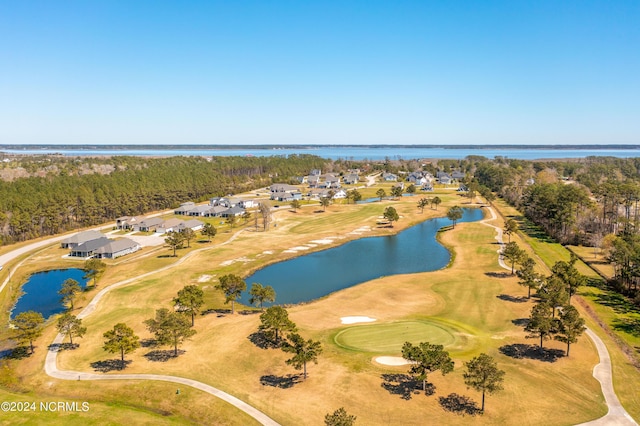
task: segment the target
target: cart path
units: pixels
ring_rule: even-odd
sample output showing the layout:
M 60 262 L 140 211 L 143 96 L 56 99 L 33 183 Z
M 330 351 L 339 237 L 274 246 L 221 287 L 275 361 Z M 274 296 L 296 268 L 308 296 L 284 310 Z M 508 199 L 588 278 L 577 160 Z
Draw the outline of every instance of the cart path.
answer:
M 229 403 L 252 417 L 263 425 L 278 426 L 280 425 L 265 414 L 241 400 L 225 392 L 207 384 L 191 379 L 175 376 L 148 374 L 110 374 L 106 375 L 67 370 L 58 370 L 57 365 L 57 359 L 58 349 L 65 336 L 58 334 L 50 346 L 46 356 L 45 365 L 46 374 L 57 379 L 68 380 L 150 380 L 170 382 L 190 386 L 208 393 Z M 192 251 L 174 263 L 153 271 L 125 280 L 115 283 L 102 289 L 76 317 L 84 318 L 93 313 L 102 297 L 113 289 L 132 283 L 148 276 L 162 272 L 179 265 L 198 252 L 222 246 L 235 240 L 242 233 L 241 229 L 228 240 L 220 244 Z
M 610 355 L 603 341 L 592 330 L 587 327 L 586 332 L 587 336 L 591 339 L 597 350 L 600 362 L 593 368 L 593 376 L 600 382 L 603 395 L 609 412 L 604 416 L 595 420 L 577 425 L 580 426 L 638 426 L 638 424 L 628 413 L 621 404 L 614 390 L 612 379 L 612 372 Z M 502 229 L 487 222 L 498 219 L 492 207 L 485 207 L 491 214 L 491 218 L 484 219 L 480 222 L 495 229 L 497 233 L 496 239 L 500 245 L 499 256 L 499 264 L 503 269 L 511 270 L 511 268 L 504 263 L 503 257 L 500 252 L 504 244 L 502 238 L 503 233 Z

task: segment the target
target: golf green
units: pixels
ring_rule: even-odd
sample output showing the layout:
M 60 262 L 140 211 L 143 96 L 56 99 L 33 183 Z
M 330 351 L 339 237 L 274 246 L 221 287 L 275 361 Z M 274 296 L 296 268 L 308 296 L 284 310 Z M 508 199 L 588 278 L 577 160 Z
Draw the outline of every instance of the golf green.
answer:
M 347 349 L 367 352 L 400 353 L 403 345 L 407 341 L 413 344 L 424 342 L 442 345 L 446 347 L 456 343 L 456 331 L 443 324 L 430 321 L 402 321 L 396 322 L 353 326 L 339 332 L 334 339 L 337 345 Z

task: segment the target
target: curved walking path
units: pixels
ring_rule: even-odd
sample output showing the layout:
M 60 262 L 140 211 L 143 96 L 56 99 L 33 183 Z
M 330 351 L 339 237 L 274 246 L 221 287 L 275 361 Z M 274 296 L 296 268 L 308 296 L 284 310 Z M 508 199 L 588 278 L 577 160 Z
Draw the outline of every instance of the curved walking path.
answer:
M 229 403 L 252 417 L 263 425 L 278 426 L 280 425 L 265 414 L 241 400 L 225 392 L 207 384 L 191 379 L 176 376 L 149 374 L 122 374 L 104 375 L 68 370 L 58 370 L 57 365 L 57 357 L 59 345 L 63 342 L 64 336 L 59 333 L 52 343 L 46 357 L 45 364 L 45 373 L 52 377 L 64 380 L 150 380 L 170 382 L 190 386 L 208 393 Z M 237 238 L 244 230 L 240 230 L 228 240 L 221 244 L 192 251 L 174 263 L 153 271 L 142 274 L 138 276 L 115 283 L 102 289 L 76 317 L 82 319 L 94 312 L 99 302 L 105 294 L 114 289 L 131 283 L 146 277 L 178 266 L 198 252 L 212 249 L 228 244 Z
M 225 401 L 246 413 L 262 424 L 272 426 L 279 426 L 279 424 L 265 414 L 241 400 L 225 392 L 207 384 L 186 378 L 174 376 L 149 374 L 132 374 L 104 375 L 75 371 L 58 370 L 57 365 L 57 357 L 59 345 L 63 342 L 64 335 L 58 334 L 50 346 L 45 362 L 45 373 L 52 377 L 64 380 L 152 380 L 169 382 L 186 385 L 201 390 Z M 244 230 L 239 230 L 229 240 L 217 245 L 192 251 L 174 263 L 153 271 L 145 273 L 135 277 L 118 282 L 104 288 L 96 294 L 89 304 L 76 316 L 79 318 L 84 318 L 93 313 L 102 297 L 113 289 L 126 285 L 151 275 L 168 270 L 181 264 L 198 252 L 215 248 L 228 244 L 237 238 Z M 54 237 L 27 245 L 0 256 L 0 262 L 5 263 L 31 251 L 44 247 L 68 237 L 68 235 Z M 12 268 L 7 278 L 0 286 L 0 293 L 12 277 L 15 270 L 23 264 L 24 260 Z
M 586 423 L 582 423 L 577 426 L 624 426 L 633 425 L 638 426 L 638 424 L 628 413 L 621 404 L 615 393 L 612 380 L 612 372 L 610 355 L 602 339 L 587 327 L 585 332 L 593 342 L 597 350 L 600 362 L 593 368 L 593 376 L 600 382 L 603 395 L 609 412 L 604 416 L 600 418 Z M 504 263 L 503 257 L 500 252 L 504 244 L 502 238 L 503 233 L 502 229 L 487 222 L 498 219 L 492 207 L 486 207 L 493 217 L 480 221 L 485 225 L 492 227 L 497 231 L 496 239 L 500 245 L 499 256 L 499 264 L 503 269 L 511 270 L 511 268 Z

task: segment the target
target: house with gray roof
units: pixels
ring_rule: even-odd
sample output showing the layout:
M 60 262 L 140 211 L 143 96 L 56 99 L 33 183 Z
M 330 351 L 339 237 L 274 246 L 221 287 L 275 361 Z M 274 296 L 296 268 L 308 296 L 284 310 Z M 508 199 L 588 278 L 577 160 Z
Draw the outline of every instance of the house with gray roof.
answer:
M 243 209 L 239 206 L 235 206 L 228 209 L 220 214 L 221 217 L 228 217 L 232 216 L 236 217 L 240 216 L 244 214 L 245 210 Z
M 95 230 L 89 230 L 81 232 L 63 240 L 61 243 L 61 248 L 68 248 L 72 249 L 77 247 L 85 242 L 101 238 L 102 237 L 107 237 L 102 233 Z
M 398 176 L 392 173 L 386 173 L 386 172 L 382 174 L 382 179 L 385 181 L 396 181 L 398 180 Z
M 465 173 L 458 170 L 456 170 L 451 173 L 451 178 L 456 180 L 460 180 L 465 178 L 466 174 Z
M 220 216 L 221 213 L 227 210 L 228 210 L 228 208 L 224 206 L 216 205 L 217 206 L 210 207 L 209 211 L 205 213 L 205 217 L 215 217 Z
M 188 212 L 189 217 L 190 216 L 205 216 L 205 214 L 211 210 L 212 206 L 210 205 L 199 205 L 194 208 Z
M 298 187 L 291 185 L 282 183 L 278 183 L 270 186 L 271 194 L 270 199 L 280 201 L 290 201 L 296 199 L 301 199 L 302 195 Z
M 171 218 L 171 219 L 166 220 L 161 224 L 156 227 L 156 232 L 159 233 L 165 233 L 169 232 L 176 231 L 178 226 L 182 223 L 183 223 L 183 220 L 175 218 Z
M 137 224 L 134 224 L 133 229 L 134 231 L 138 231 L 145 232 L 155 231 L 158 226 L 163 224 L 164 220 L 155 216 L 154 218 L 148 218 L 143 220 Z
M 128 230 L 132 229 L 134 224 L 138 222 L 140 220 L 136 217 L 130 216 L 122 216 L 124 217 L 117 218 L 116 221 L 116 228 L 120 230 Z
M 174 212 L 174 214 L 179 215 L 188 215 L 188 213 L 196 207 L 195 203 L 193 202 L 185 202 L 180 205 Z
M 349 185 L 351 184 L 355 184 L 359 182 L 359 178 L 358 174 L 354 173 L 349 173 L 343 177 L 343 181 L 344 183 Z
M 71 257 L 76 257 L 87 258 L 92 257 L 97 249 L 106 245 L 111 241 L 106 236 L 102 236 L 102 237 L 95 239 L 87 241 L 71 249 L 70 254 Z
M 181 231 L 188 228 L 194 231 L 198 231 L 204 228 L 204 223 L 201 221 L 196 219 L 192 219 L 179 223 L 181 224 L 178 224 L 175 230 L 177 231 Z
M 130 239 L 126 238 L 122 238 L 117 240 L 110 240 L 110 242 L 100 247 L 94 251 L 95 257 L 100 258 L 105 258 L 114 259 L 118 257 L 133 253 L 141 249 L 140 244 Z

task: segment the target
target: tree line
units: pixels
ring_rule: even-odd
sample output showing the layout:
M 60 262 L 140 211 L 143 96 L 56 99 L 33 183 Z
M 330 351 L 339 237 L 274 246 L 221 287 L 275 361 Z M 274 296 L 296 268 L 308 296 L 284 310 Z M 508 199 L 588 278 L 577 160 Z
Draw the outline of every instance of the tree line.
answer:
M 82 174 L 78 166 L 65 168 L 59 167 L 53 172 L 7 181 L 0 180 L 0 244 L 7 244 L 103 223 L 124 215 L 141 215 L 151 211 L 172 208 L 185 201 L 203 201 L 212 196 L 221 196 L 258 188 L 291 176 L 302 175 L 314 168 L 321 169 L 328 161 L 312 155 L 291 155 L 287 157 L 215 157 L 209 160 L 202 157 L 139 158 L 135 157 L 112 157 L 108 162 L 113 170 L 106 174 L 94 173 Z M 74 164 L 72 160 L 67 160 L 66 165 Z

